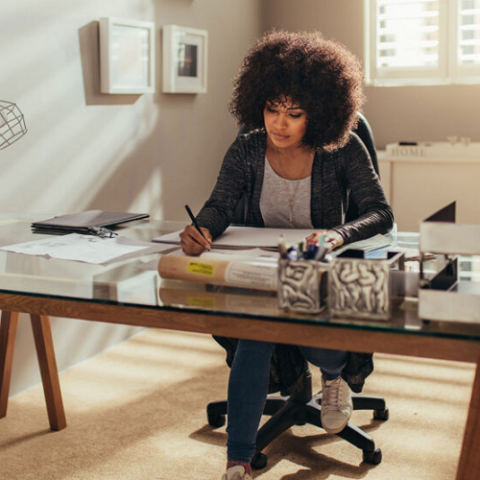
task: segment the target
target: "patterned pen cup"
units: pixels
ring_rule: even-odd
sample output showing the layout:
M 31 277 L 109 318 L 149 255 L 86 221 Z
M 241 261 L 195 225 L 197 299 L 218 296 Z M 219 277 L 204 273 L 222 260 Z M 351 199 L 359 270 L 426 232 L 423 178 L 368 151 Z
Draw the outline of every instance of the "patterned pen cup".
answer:
M 369 259 L 359 258 L 354 255 L 359 251 L 347 250 L 333 260 L 329 271 L 328 284 L 329 310 L 332 315 L 384 320 L 390 320 L 393 306 L 400 298 L 400 292 L 393 281 L 393 271 L 398 270 L 404 271 L 404 253 L 388 252 L 387 259 Z
M 305 313 L 318 313 L 325 308 L 325 297 L 327 289 L 326 273 L 328 268 L 327 264 L 323 264 L 317 261 L 311 260 L 296 260 L 280 259 L 278 270 L 278 302 L 279 308 L 285 311 L 291 311 Z

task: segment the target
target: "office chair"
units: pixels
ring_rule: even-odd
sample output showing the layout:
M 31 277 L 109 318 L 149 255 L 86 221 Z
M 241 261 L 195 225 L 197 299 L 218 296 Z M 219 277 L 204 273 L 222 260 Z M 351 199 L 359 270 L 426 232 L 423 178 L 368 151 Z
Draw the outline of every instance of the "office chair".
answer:
M 284 432 L 293 426 L 309 424 L 322 428 L 321 419 L 321 394 L 312 395 L 312 377 L 305 360 L 306 367 L 303 374 L 296 386 L 295 391 L 287 397 L 271 395 L 267 398 L 263 414 L 272 417 L 257 431 L 256 452 L 251 463 L 253 469 L 261 469 L 265 467 L 268 460 L 266 455 L 262 453 L 263 449 Z M 335 434 L 363 451 L 363 462 L 377 465 L 382 461 L 382 453 L 380 449 L 375 447 L 374 440 L 366 432 L 349 422 L 342 432 Z M 388 421 L 389 413 L 385 401 L 382 397 L 352 393 L 353 410 L 373 410 L 374 420 Z M 369 151 L 375 171 L 379 174 L 378 163 L 371 129 L 365 117 L 359 113 L 359 122 L 355 131 Z M 208 424 L 216 429 L 224 425 L 227 412 L 227 400 L 208 403 L 207 408 Z M 240 224 L 245 224 L 245 200 L 242 196 L 237 205 L 233 223 Z M 358 208 L 353 202 L 349 202 L 346 217 L 347 221 L 358 217 Z M 247 132 L 244 128 L 240 128 L 239 134 Z

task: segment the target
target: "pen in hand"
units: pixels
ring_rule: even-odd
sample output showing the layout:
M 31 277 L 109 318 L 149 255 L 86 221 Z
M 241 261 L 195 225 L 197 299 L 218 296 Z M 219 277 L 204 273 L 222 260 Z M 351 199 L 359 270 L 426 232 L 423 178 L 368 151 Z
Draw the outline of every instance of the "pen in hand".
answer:
M 185 205 L 186 210 L 192 222 L 192 224 L 194 227 L 206 241 L 210 243 L 209 240 L 208 240 L 198 224 L 196 219 L 188 205 Z M 209 246 L 205 248 L 208 250 L 210 250 Z
M 196 220 L 196 219 L 188 205 L 185 205 L 185 208 L 191 220 L 193 225 L 196 229 L 202 236 L 202 237 L 206 239 L 205 235 L 204 234 L 201 230 Z

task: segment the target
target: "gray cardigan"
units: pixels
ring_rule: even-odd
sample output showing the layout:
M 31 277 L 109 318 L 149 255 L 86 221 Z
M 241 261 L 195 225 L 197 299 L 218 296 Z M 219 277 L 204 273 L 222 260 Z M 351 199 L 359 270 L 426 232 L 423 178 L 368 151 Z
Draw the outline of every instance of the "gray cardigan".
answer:
M 311 220 L 315 229 L 334 229 L 342 235 L 347 243 L 370 237 L 378 233 L 387 233 L 393 227 L 393 214 L 372 164 L 367 150 L 357 135 L 352 133 L 350 142 L 343 148 L 333 153 L 317 152 L 314 158 L 311 183 Z M 237 203 L 244 193 L 246 198 L 245 224 L 250 226 L 265 227 L 260 210 L 260 199 L 263 183 L 266 142 L 266 135 L 261 130 L 247 134 L 238 136 L 226 154 L 215 186 L 210 197 L 198 215 L 197 220 L 200 225 L 208 228 L 214 238 L 219 237 L 232 222 Z M 345 214 L 349 197 L 358 205 L 359 217 L 345 224 Z
M 333 229 L 339 232 L 347 243 L 370 237 L 378 233 L 387 233 L 393 227 L 393 214 L 364 145 L 356 134 L 352 133 L 350 143 L 333 153 L 317 152 L 314 158 L 311 182 L 311 220 L 315 229 Z M 250 226 L 265 227 L 260 210 L 260 200 L 265 166 L 266 134 L 260 130 L 237 137 L 226 154 L 213 192 L 196 218 L 200 226 L 207 227 L 214 238 L 219 237 L 232 222 L 239 198 L 245 197 L 246 205 L 243 223 Z M 269 392 L 280 391 L 284 394 L 290 394 L 297 386 L 299 379 L 308 367 L 298 347 L 286 345 L 277 345 L 271 361 Z M 342 376 L 354 392 L 360 392 L 368 375 L 373 371 L 372 355 L 350 352 L 347 364 L 342 372 Z M 221 337 L 214 337 L 227 350 L 227 362 L 231 367 L 238 340 Z M 350 197 L 358 205 L 359 217 L 346 223 L 344 219 Z

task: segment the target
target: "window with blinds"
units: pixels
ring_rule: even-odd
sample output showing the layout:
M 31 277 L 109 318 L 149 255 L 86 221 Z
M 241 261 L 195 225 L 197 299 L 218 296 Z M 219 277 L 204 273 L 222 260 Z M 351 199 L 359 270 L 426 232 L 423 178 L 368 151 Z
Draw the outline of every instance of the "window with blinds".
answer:
M 458 83 L 480 83 L 480 0 L 365 0 L 366 47 L 365 51 L 367 82 L 371 84 L 388 85 Z
M 473 65 L 480 65 L 480 0 L 459 0 L 458 23 L 458 35 L 457 39 L 458 49 L 458 61 L 460 66 Z

